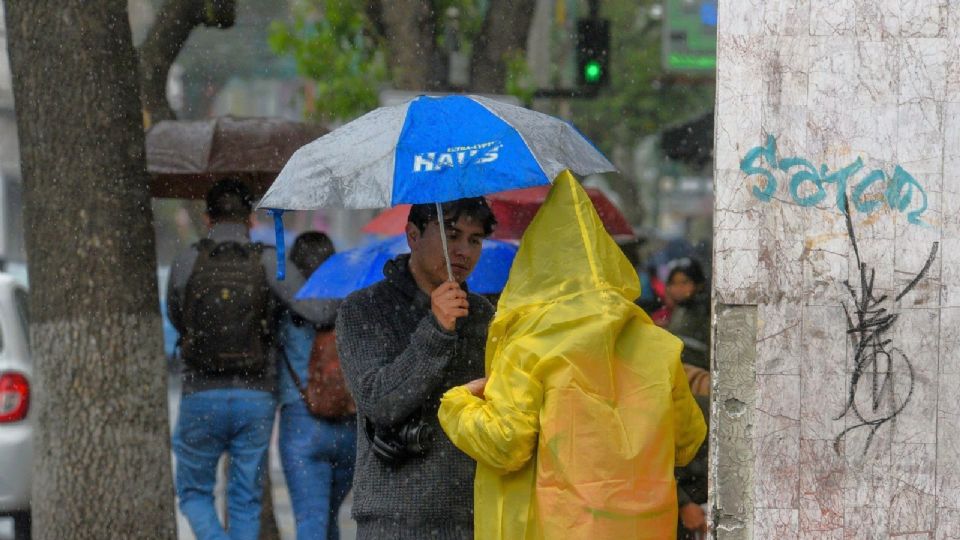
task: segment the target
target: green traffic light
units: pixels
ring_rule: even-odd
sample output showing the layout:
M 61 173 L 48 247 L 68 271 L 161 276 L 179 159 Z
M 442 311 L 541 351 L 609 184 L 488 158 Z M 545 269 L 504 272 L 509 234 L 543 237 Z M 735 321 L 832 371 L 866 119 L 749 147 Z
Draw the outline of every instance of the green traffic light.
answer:
M 602 73 L 602 67 L 599 61 L 591 60 L 584 63 L 584 80 L 589 83 L 596 83 L 601 79 Z

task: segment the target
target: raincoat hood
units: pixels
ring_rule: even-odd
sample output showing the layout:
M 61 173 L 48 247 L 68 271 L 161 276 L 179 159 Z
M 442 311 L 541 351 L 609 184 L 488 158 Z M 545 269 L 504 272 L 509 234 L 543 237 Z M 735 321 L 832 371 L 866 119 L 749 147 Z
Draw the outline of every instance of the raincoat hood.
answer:
M 588 195 L 569 172 L 564 172 L 557 179 L 542 207 L 524 233 L 524 238 L 535 238 L 539 240 L 522 242 L 513 264 L 511 275 L 523 275 L 525 279 L 509 279 L 498 305 L 498 313 L 536 306 L 588 291 L 605 291 L 622 296 L 631 302 L 641 295 L 639 280 L 636 272 L 620 248 L 606 231 Z
M 465 387 L 454 387 L 443 396 L 439 413 L 441 425 L 454 444 L 478 462 L 475 484 L 475 536 L 478 540 L 578 538 L 630 540 L 674 538 L 676 533 L 677 503 L 673 467 L 691 461 L 705 436 L 704 418 L 692 396 L 680 362 L 681 341 L 654 325 L 646 314 L 632 302 L 640 294 L 637 274 L 604 228 L 585 191 L 567 171 L 556 178 L 550 194 L 525 233 L 488 334 L 485 361 L 488 380 L 483 398 L 474 397 Z

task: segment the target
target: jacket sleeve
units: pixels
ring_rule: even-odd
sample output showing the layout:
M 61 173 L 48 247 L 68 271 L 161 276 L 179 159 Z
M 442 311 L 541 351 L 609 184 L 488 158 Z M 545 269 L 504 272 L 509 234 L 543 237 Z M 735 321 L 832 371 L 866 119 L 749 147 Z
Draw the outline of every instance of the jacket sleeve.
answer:
M 506 362 L 491 374 L 485 389 L 485 398 L 474 397 L 464 386 L 455 387 L 446 392 L 442 398 L 438 415 L 442 428 L 456 446 L 474 459 L 502 472 L 519 470 L 533 455 L 539 432 L 539 417 L 543 396 L 543 385 L 513 362 Z
M 268 246 L 264 248 L 261 260 L 269 286 L 276 297 L 284 307 L 288 308 L 300 317 L 309 321 L 317 326 L 328 327 L 334 324 L 340 300 L 296 300 L 296 296 L 306 281 L 304 277 L 288 258 L 286 262 L 285 279 L 281 281 L 277 279 L 277 268 L 276 249 Z
M 686 376 L 679 358 L 674 358 L 671 363 L 673 411 L 675 434 L 676 454 L 675 465 L 679 467 L 688 465 L 694 458 L 706 435 L 706 425 L 700 407 L 692 395 Z
M 454 354 L 457 335 L 442 330 L 431 314 L 422 319 L 409 339 L 408 345 L 398 354 L 389 352 L 396 349 L 396 341 L 406 341 L 406 336 L 399 336 L 391 327 L 382 306 L 376 306 L 362 297 L 350 297 L 341 305 L 336 322 L 337 346 L 345 379 L 360 412 L 377 425 L 390 426 L 399 424 L 420 408 L 428 397 L 441 383 L 445 369 Z
M 678 483 L 676 489 L 677 493 L 678 507 L 682 508 L 686 504 L 693 502 L 691 497 Z

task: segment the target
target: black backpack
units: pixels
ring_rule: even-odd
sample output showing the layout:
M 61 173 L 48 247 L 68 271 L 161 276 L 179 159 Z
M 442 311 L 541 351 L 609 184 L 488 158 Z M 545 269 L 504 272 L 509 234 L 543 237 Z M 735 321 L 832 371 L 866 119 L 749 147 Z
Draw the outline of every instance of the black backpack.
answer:
M 261 261 L 263 247 L 260 243 L 216 242 L 205 238 L 196 244 L 198 255 L 185 288 L 183 319 L 184 331 L 181 342 L 182 355 L 186 365 L 200 372 L 220 374 L 237 373 L 255 375 L 263 373 L 267 367 L 275 312 L 273 299 Z

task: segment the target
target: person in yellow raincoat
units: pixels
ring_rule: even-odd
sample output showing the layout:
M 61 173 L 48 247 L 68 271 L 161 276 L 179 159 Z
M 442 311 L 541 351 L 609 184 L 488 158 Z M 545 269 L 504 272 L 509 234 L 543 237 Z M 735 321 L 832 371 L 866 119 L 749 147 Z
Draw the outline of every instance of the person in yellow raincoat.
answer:
M 475 484 L 475 538 L 480 539 L 675 539 L 678 513 L 673 467 L 685 465 L 694 457 L 707 432 L 701 411 L 691 394 L 680 360 L 681 341 L 657 326 L 633 301 L 639 294 L 638 275 L 603 226 L 586 193 L 568 171 L 558 176 L 548 198 L 524 235 L 488 335 L 486 361 L 487 386 L 468 385 L 451 388 L 442 398 L 438 419 L 453 443 L 478 462 Z

